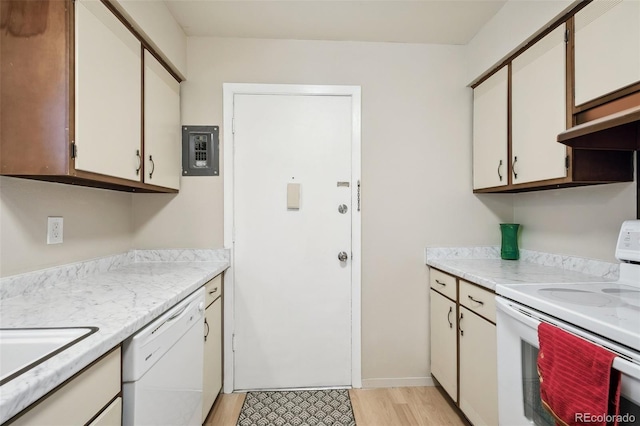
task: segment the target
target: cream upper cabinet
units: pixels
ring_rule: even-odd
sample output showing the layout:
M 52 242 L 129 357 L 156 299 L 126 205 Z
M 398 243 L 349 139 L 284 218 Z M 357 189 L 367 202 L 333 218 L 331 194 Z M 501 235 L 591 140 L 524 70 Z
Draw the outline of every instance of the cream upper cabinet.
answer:
M 144 144 L 145 169 L 144 183 L 179 189 L 181 172 L 181 138 L 180 105 L 180 85 L 152 54 L 145 50 L 144 59 Z
M 455 402 L 457 399 L 457 330 L 456 321 L 457 315 L 455 302 L 445 297 L 433 289 L 430 292 L 430 299 L 431 365 L 431 372 L 441 385 Z
M 575 105 L 579 105 L 634 83 L 640 81 L 640 0 L 596 0 L 575 14 L 575 37 L 574 41 L 575 57 Z
M 511 170 L 514 184 L 566 177 L 566 147 L 557 142 L 557 135 L 566 129 L 567 114 L 566 107 L 566 57 L 565 26 L 561 25 L 525 51 L 512 61 L 512 139 Z
M 509 172 L 507 151 L 508 143 L 508 67 L 505 66 L 474 89 L 473 110 L 473 188 L 477 189 L 495 187 L 507 185 Z
M 487 425 L 498 425 L 497 376 L 497 352 L 496 329 L 495 325 L 464 307 L 460 307 L 460 341 L 459 345 L 460 357 L 460 397 L 459 406 L 474 426 Z
M 100 1 L 77 0 L 76 4 L 75 63 L 75 141 L 77 148 L 75 169 L 132 180 L 140 180 L 141 114 L 142 97 L 141 56 L 141 43 Z

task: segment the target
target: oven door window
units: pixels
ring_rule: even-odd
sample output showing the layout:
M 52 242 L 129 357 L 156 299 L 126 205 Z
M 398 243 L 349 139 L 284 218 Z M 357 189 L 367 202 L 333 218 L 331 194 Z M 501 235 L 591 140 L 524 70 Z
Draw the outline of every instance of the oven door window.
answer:
M 525 417 L 537 426 L 555 426 L 555 422 L 553 418 L 542 406 L 540 395 L 540 383 L 537 371 L 537 358 L 539 350 L 534 346 L 523 340 L 521 341 L 522 367 L 523 405 Z
M 537 364 L 538 348 L 521 339 L 523 401 L 523 405 L 525 417 L 537 426 L 555 426 L 555 422 L 553 418 L 542 406 L 540 395 L 540 384 L 539 377 L 537 373 Z M 640 420 L 640 406 L 627 398 L 628 395 L 621 394 L 620 401 L 618 425 L 623 426 L 637 425 L 636 421 Z M 622 380 L 637 380 L 623 375 Z

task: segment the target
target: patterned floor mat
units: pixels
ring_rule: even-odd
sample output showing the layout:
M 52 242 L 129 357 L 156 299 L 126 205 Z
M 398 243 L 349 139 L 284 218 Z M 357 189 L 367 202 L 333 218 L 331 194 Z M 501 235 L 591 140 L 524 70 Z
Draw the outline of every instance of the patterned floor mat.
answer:
M 328 425 L 337 426 L 356 426 L 348 391 L 344 389 L 328 389 L 326 390 L 273 391 L 255 392 L 248 392 L 236 426 L 292 426 L 305 425 L 324 426 Z

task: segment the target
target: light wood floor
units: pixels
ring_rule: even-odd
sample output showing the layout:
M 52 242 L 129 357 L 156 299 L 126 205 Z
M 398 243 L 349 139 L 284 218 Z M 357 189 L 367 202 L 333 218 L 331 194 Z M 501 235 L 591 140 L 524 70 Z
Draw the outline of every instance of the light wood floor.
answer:
M 469 423 L 460 415 L 448 398 L 447 399 L 437 387 L 405 387 L 401 388 L 355 389 L 349 391 L 357 426 L 393 426 L 416 425 L 450 425 L 465 426 Z M 206 422 L 205 426 L 235 426 L 245 398 L 245 393 L 220 394 Z

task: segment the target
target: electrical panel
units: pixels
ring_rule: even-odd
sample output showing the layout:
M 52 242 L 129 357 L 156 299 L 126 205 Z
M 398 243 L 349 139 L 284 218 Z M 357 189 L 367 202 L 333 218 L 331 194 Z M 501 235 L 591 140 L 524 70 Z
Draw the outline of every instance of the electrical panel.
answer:
M 182 176 L 219 176 L 219 126 L 182 126 Z

